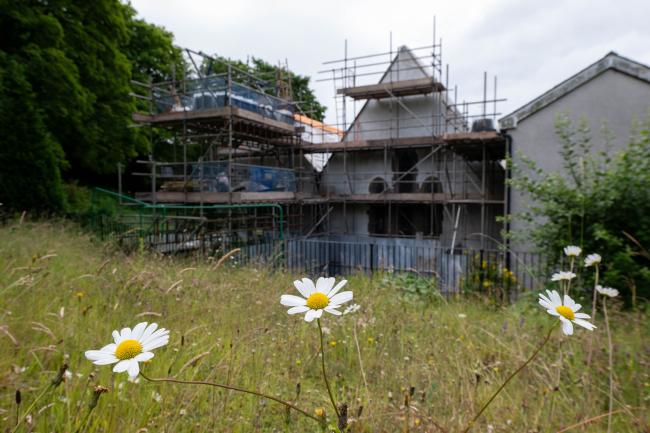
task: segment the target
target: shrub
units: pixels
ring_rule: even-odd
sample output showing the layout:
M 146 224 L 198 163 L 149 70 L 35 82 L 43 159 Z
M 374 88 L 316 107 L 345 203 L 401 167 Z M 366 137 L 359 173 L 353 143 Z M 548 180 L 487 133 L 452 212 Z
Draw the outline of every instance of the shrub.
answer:
M 650 271 L 647 259 L 637 254 L 638 246 L 650 246 L 650 148 L 650 118 L 637 132 L 633 132 L 629 142 L 623 150 L 615 154 L 604 152 L 592 152 L 590 132 L 584 123 L 574 126 L 566 115 L 559 115 L 556 124 L 556 130 L 562 145 L 561 153 L 565 161 L 563 169 L 568 176 L 558 173 L 545 173 L 532 161 L 524 156 L 522 166 L 513 168 L 516 174 L 511 184 L 530 197 L 533 204 L 527 212 L 517 216 L 532 224 L 528 236 L 552 262 L 559 262 L 562 246 L 570 244 L 581 246 L 586 253 L 596 252 L 603 256 L 603 281 L 608 285 L 618 287 L 628 302 L 636 295 L 647 297 L 650 293 Z M 626 234 L 631 235 L 639 244 L 632 243 Z

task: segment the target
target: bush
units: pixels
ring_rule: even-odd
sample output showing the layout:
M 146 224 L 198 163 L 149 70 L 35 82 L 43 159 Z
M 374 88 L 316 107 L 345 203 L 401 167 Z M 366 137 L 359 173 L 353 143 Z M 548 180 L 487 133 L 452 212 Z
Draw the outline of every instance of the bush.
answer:
M 641 246 L 650 246 L 650 148 L 650 117 L 638 132 L 633 132 L 627 145 L 620 153 L 592 152 L 590 132 L 584 123 L 574 126 L 565 114 L 557 118 L 556 128 L 562 147 L 561 153 L 565 161 L 563 168 L 568 175 L 544 172 L 531 160 L 523 157 L 523 167 L 513 167 L 517 175 L 510 184 L 531 197 L 533 204 L 528 212 L 517 216 L 533 224 L 528 236 L 552 262 L 559 262 L 563 245 L 580 245 L 586 253 L 600 253 L 603 257 L 603 284 L 617 287 L 629 302 L 636 296 L 648 297 L 650 293 L 650 272 L 648 259 L 637 254 Z M 637 240 L 636 244 L 629 239 L 628 235 Z

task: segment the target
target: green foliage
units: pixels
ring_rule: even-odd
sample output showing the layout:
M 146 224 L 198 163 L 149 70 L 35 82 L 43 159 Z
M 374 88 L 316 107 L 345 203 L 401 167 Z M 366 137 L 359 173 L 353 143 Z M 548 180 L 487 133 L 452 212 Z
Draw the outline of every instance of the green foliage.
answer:
M 60 177 L 93 183 L 100 175 L 114 172 L 116 165 L 148 150 L 148 138 L 138 129 L 129 127 L 136 106 L 131 95 L 131 78 L 143 80 L 145 75 L 164 78 L 169 76 L 172 63 L 182 68 L 183 60 L 179 49 L 173 47 L 171 34 L 162 29 L 135 18 L 135 10 L 117 0 L 99 0 L 91 2 L 78 2 L 70 0 L 30 1 L 0 0 L 0 26 L 2 33 L 0 40 L 1 75 L 0 100 L 2 140 L 2 196 L 5 206 L 19 210 L 28 209 L 61 211 L 66 207 Z
M 218 391 L 209 387 L 128 381 L 126 373 L 113 374 L 111 366 L 92 365 L 83 354 L 111 342 L 111 332 L 146 320 L 171 330 L 169 345 L 155 351 L 155 358 L 141 366 L 148 377 L 172 377 L 183 380 L 209 380 L 257 390 L 291 401 L 311 413 L 317 408 L 325 408 L 328 424 L 335 422 L 321 374 L 317 326 L 287 312 L 278 302 L 282 294 L 297 293 L 290 282 L 305 275 L 275 272 L 259 267 L 217 267 L 203 260 L 144 253 L 127 256 L 89 238 L 68 222 L 55 220 L 36 224 L 28 220 L 0 227 L 0 362 L 6 367 L 0 370 L 3 427 L 14 428 L 16 412 L 23 414 L 65 361 L 72 374 L 58 387 L 48 392 L 31 411 L 31 425 L 22 425 L 17 431 L 106 433 L 143 431 L 184 433 L 207 432 L 319 432 L 318 424 L 291 411 L 289 421 L 282 406 L 238 393 Z M 397 297 L 393 286 L 382 286 L 382 276 L 370 277 L 359 275 L 350 277 L 345 289 L 354 291 L 354 301 L 362 307 L 357 312 L 338 317 L 325 313 L 327 371 L 336 400 L 348 404 L 352 432 L 460 432 L 475 411 L 540 343 L 549 326 L 558 321 L 538 306 L 535 294 L 519 305 L 496 309 L 466 298 L 433 304 Z M 579 328 L 572 337 L 563 337 L 558 329 L 537 358 L 514 379 L 478 421 L 471 432 L 554 432 L 607 411 L 608 366 L 606 334 L 600 314 L 594 333 Z M 648 311 L 621 312 L 615 299 L 608 304 L 612 334 L 616 408 L 631 408 L 614 416 L 613 432 L 643 431 L 650 420 L 650 364 Z M 109 387 L 83 428 L 96 385 Z M 604 433 L 608 421 L 604 417 L 583 426 L 582 433 Z M 14 393 L 19 388 L 22 393 L 22 406 L 16 407 Z M 586 367 L 589 348 L 594 347 L 591 369 Z M 410 394 L 410 407 L 403 404 Z
M 427 301 L 431 301 L 443 299 L 437 287 L 437 280 L 432 277 L 424 277 L 420 275 L 412 273 L 399 273 L 389 272 L 384 274 L 380 285 L 385 288 L 394 290 L 399 293 L 407 299 L 411 300 L 418 299 Z
M 498 302 L 504 304 L 508 304 L 510 292 L 515 292 L 519 293 L 521 291 L 516 277 L 513 272 L 503 265 L 500 259 L 489 255 L 475 254 L 469 259 L 467 272 L 462 278 L 461 285 L 465 293 L 484 293 L 489 301 Z
M 586 253 L 596 252 L 603 256 L 603 284 L 618 288 L 629 301 L 634 289 L 639 296 L 650 297 L 650 262 L 636 254 L 636 247 L 623 233 L 631 234 L 642 246 L 650 246 L 650 176 L 650 120 L 633 136 L 624 150 L 615 155 L 605 151 L 597 152 L 592 151 L 590 133 L 584 121 L 575 128 L 565 115 L 558 117 L 556 129 L 562 144 L 561 152 L 565 162 L 563 167 L 569 179 L 559 173 L 545 173 L 530 160 L 524 157 L 524 166 L 514 168 L 517 174 L 512 184 L 516 188 L 529 195 L 533 203 L 529 211 L 520 216 L 531 224 L 530 237 L 552 261 L 558 261 L 563 247 L 570 244 L 581 246 Z
M 136 10 L 129 5 L 125 5 L 127 38 L 126 42 L 123 46 L 123 51 L 131 63 L 131 78 L 142 83 L 152 80 L 153 82 L 166 81 L 182 76 L 183 70 L 187 67 L 180 48 L 173 45 L 173 34 L 163 28 L 136 18 Z
M 62 165 L 63 153 L 58 143 L 46 129 L 43 112 L 38 107 L 36 97 L 27 78 L 26 67 L 0 51 L 0 135 L 2 142 L 0 150 L 0 201 L 4 206 L 18 210 L 31 209 L 38 211 L 61 210 L 66 206 L 59 169 Z M 16 116 L 17 111 L 21 116 Z

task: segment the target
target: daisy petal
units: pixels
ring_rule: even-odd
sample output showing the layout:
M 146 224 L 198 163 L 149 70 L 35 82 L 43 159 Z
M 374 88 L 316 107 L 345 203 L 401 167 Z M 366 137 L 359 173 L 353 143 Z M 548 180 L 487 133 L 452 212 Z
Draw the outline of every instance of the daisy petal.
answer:
M 548 309 L 547 312 L 551 315 L 555 316 L 559 316 L 559 313 L 554 309 Z
M 342 315 L 342 312 L 335 309 L 338 307 L 334 307 L 328 306 L 323 310 L 331 314 L 339 316 L 340 315 Z
M 550 299 L 553 304 L 557 306 L 562 305 L 562 301 L 560 296 L 558 292 L 554 290 L 555 291 L 550 292 Z
M 312 310 L 310 309 L 305 315 L 305 321 L 310 322 L 311 322 L 315 319 L 320 318 L 322 315 L 323 310 Z
M 108 357 L 98 359 L 94 361 L 93 360 L 93 364 L 98 365 L 110 365 L 119 362 L 119 359 L 113 356 L 106 356 Z
M 310 295 L 317 290 L 316 289 L 312 280 L 307 278 L 303 278 L 302 281 L 304 286 L 308 292 L 309 296 Z
M 138 376 L 140 370 L 139 369 L 139 364 L 135 359 L 131 359 L 127 370 L 129 377 L 134 378 Z
M 115 363 L 119 361 L 114 355 L 101 351 L 94 350 L 90 350 L 85 352 L 86 358 L 92 362 L 97 365 L 107 365 Z
M 567 295 L 565 293 L 564 297 L 563 304 L 564 305 L 572 309 L 573 311 L 573 306 L 575 305 L 575 301 Z
M 592 330 L 596 328 L 597 327 L 590 322 L 589 322 L 582 319 L 576 318 L 578 319 L 574 319 L 573 322 L 580 326 L 581 326 L 589 330 Z
M 317 280 L 316 287 L 316 291 L 324 294 L 328 294 L 331 291 L 335 281 L 335 278 L 329 277 L 331 278 L 327 278 L 321 277 Z
M 170 331 L 164 328 L 160 328 L 153 333 L 147 338 L 146 339 L 144 338 L 140 339 L 140 342 L 144 345 L 151 341 L 152 341 L 164 336 L 169 336 Z
M 142 350 L 146 352 L 150 351 L 168 344 L 169 340 L 169 336 L 165 335 L 156 339 L 151 340 L 142 346 Z
M 559 317 L 562 322 L 562 329 L 564 333 L 564 334 L 569 336 L 573 334 L 573 326 L 570 321 L 563 317 Z
M 553 309 L 553 307 L 551 303 L 547 300 L 540 299 L 539 302 L 540 305 L 546 309 Z
M 293 307 L 298 306 L 302 306 L 306 305 L 306 299 L 297 296 L 291 295 L 282 295 L 280 301 L 281 304 L 287 306 Z
M 138 362 L 142 362 L 147 361 L 153 358 L 154 356 L 155 355 L 151 352 L 143 352 L 135 356 L 134 360 Z
M 131 339 L 131 335 L 132 333 L 130 328 L 126 327 L 127 328 L 123 328 L 120 333 L 120 337 L 122 341 L 124 340 Z
M 309 311 L 309 306 L 308 308 L 305 304 L 304 306 L 296 306 L 291 308 L 286 312 L 289 314 L 296 314 L 303 313 Z
M 140 341 L 141 338 L 147 326 L 147 322 L 143 322 L 139 323 L 133 328 L 131 338 Z
M 327 295 L 329 298 L 333 297 L 337 292 L 347 284 L 347 280 L 341 280 L 340 282 L 333 287 Z
M 353 292 L 351 291 L 346 291 L 337 294 L 330 298 L 329 302 L 331 306 L 335 306 L 351 301 L 353 298 Z
M 152 323 L 147 327 L 145 329 L 141 337 L 140 336 L 140 341 L 145 341 L 155 332 L 158 327 L 158 323 Z
M 115 330 L 112 333 L 112 334 L 115 344 L 119 344 L 122 340 L 121 336 L 120 335 L 119 331 Z
M 101 348 L 100 351 L 105 352 L 110 354 L 114 354 L 116 349 L 117 345 L 113 343 L 111 343 Z
M 575 317 L 581 319 L 588 319 L 591 317 L 588 314 L 584 313 L 575 313 Z
M 294 285 L 301 295 L 306 298 L 311 294 L 309 288 L 300 280 L 294 280 Z
M 113 368 L 113 372 L 119 373 L 127 370 L 130 364 L 131 360 L 120 360 Z

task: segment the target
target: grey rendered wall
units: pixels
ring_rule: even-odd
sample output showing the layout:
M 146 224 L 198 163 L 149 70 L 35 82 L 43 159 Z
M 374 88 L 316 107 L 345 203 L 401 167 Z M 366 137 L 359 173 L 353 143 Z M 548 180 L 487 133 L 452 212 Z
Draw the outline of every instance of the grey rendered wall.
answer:
M 560 152 L 561 144 L 555 133 L 555 125 L 556 117 L 559 113 L 568 112 L 575 124 L 583 117 L 587 120 L 592 132 L 592 143 L 594 151 L 607 150 L 606 142 L 600 132 L 604 121 L 613 139 L 610 144 L 610 151 L 616 152 L 627 144 L 633 123 L 646 119 L 650 106 L 650 84 L 617 71 L 610 69 L 534 114 L 520 121 L 516 128 L 507 131 L 513 138 L 513 159 L 516 164 L 520 163 L 519 152 L 532 159 L 546 172 L 558 172 L 563 173 Z M 529 208 L 529 200 L 516 191 L 512 191 L 511 200 L 511 212 L 515 215 L 511 227 L 514 232 L 522 232 L 527 229 L 526 224 L 516 218 L 516 214 Z M 531 249 L 532 245 L 526 242 L 515 242 L 515 249 L 524 250 Z

